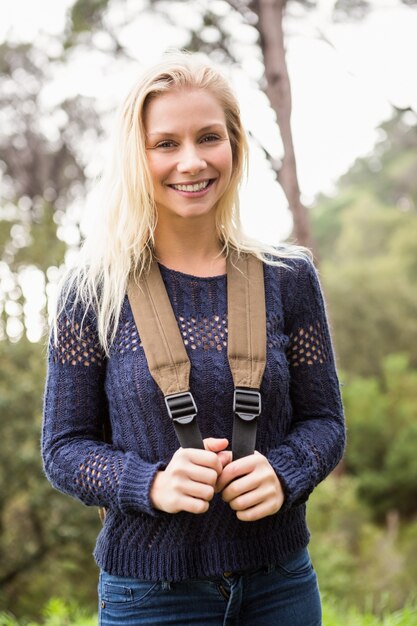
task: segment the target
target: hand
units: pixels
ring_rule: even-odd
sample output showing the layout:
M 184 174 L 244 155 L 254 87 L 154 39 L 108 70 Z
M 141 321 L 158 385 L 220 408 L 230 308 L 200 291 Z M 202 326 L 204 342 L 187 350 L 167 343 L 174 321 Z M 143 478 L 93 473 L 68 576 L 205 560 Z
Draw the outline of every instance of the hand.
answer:
M 255 521 L 278 512 L 284 503 L 284 493 L 280 482 L 275 472 L 266 457 L 255 451 L 254 454 L 229 463 L 224 468 L 216 483 L 216 492 L 222 492 L 223 500 L 228 503 L 237 513 L 238 519 L 242 521 Z
M 189 448 L 181 448 L 176 451 L 166 469 L 157 473 L 151 487 L 150 496 L 152 504 L 156 509 L 170 513 L 176 513 L 180 511 L 185 511 L 196 514 L 200 514 L 206 512 L 214 495 L 216 482 L 223 470 L 224 465 L 231 459 L 225 449 L 228 445 L 228 439 L 209 438 L 204 440 L 205 450 L 201 450 Z

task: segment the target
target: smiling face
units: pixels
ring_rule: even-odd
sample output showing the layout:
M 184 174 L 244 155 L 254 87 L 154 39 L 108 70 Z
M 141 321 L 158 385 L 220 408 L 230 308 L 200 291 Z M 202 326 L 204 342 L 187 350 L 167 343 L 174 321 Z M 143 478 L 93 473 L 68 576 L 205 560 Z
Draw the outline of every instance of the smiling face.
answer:
M 223 109 L 216 97 L 206 90 L 198 89 L 177 89 L 157 96 L 147 103 L 144 114 L 144 123 L 146 135 L 146 152 L 154 187 L 154 197 L 158 213 L 158 220 L 164 219 L 214 217 L 216 204 L 225 192 L 231 180 L 232 168 L 232 152 Z

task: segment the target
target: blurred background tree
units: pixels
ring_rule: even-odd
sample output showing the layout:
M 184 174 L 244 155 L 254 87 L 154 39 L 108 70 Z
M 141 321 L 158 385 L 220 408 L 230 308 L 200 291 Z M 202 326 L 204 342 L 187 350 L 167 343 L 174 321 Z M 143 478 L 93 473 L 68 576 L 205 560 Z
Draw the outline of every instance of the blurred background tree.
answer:
M 380 127 L 382 139 L 375 145 L 373 154 L 366 158 L 358 159 L 349 172 L 341 178 L 337 196 L 330 198 L 319 197 L 312 213 L 314 236 L 323 259 L 322 272 L 332 316 L 339 360 L 343 369 L 362 374 L 381 374 L 383 358 L 394 352 L 403 352 L 409 355 L 411 365 L 417 367 L 417 258 L 416 253 L 417 231 L 417 186 L 415 173 L 417 169 L 417 115 L 412 111 L 395 111 L 392 118 Z
M 67 523 L 72 517 L 73 505 L 48 487 L 42 474 L 39 447 L 46 350 L 41 337 L 46 331 L 46 297 L 50 290 L 50 281 L 56 281 L 66 250 L 79 243 L 79 231 L 70 207 L 85 191 L 85 177 L 82 151 L 78 147 L 81 136 L 99 127 L 97 116 L 81 97 L 63 102 L 60 107 L 48 108 L 42 104 L 42 89 L 47 81 L 50 61 L 46 52 L 29 45 L 4 44 L 0 48 L 0 98 L 2 129 L 0 145 L 1 188 L 0 253 L 1 302 L 0 353 L 2 372 L 0 383 L 0 403 L 2 419 L 0 466 L 0 607 L 9 607 L 29 615 L 38 610 L 53 588 L 56 595 L 69 592 L 79 577 L 79 567 L 84 567 L 94 576 L 91 560 L 91 537 L 97 528 L 94 511 L 79 511 L 86 535 Z M 80 596 L 91 601 L 91 590 L 84 594 L 81 589 Z M 33 297 L 33 284 L 39 287 Z
M 82 240 L 82 207 L 98 169 L 92 157 L 104 134 L 106 120 L 112 112 L 93 99 L 76 94 L 62 99 L 46 97 L 50 84 L 87 50 L 96 50 L 117 71 L 131 70 L 137 62 L 121 38 L 122 27 L 139 19 L 152 18 L 157 26 L 172 24 L 181 35 L 182 46 L 208 53 L 216 62 L 240 68 L 243 47 L 266 68 L 258 83 L 268 94 L 281 130 L 283 146 L 279 159 L 250 128 L 251 140 L 267 157 L 279 183 L 288 180 L 287 202 L 305 212 L 307 233 L 298 239 L 315 243 L 334 332 L 349 429 L 349 440 L 343 476 L 330 479 L 314 493 L 310 507 L 310 524 L 314 534 L 313 551 L 323 591 L 342 602 L 365 606 L 371 597 L 374 610 L 401 606 L 414 591 L 417 572 L 413 556 L 417 549 L 416 385 L 417 373 L 417 231 L 416 202 L 417 118 L 413 109 L 393 109 L 391 118 L 380 126 L 380 139 L 369 156 L 359 159 L 339 182 L 337 192 L 330 197 L 319 196 L 309 212 L 301 205 L 289 121 L 291 104 L 280 17 L 265 22 L 276 27 L 268 38 L 262 13 L 268 3 L 240 1 L 204 3 L 151 0 L 128 4 L 119 0 L 79 0 L 70 5 L 64 34 L 28 44 L 5 42 L 0 46 L 0 101 L 2 134 L 0 138 L 0 358 L 2 365 L 0 388 L 2 427 L 0 465 L 0 608 L 9 608 L 17 615 L 36 615 L 51 595 L 74 596 L 92 610 L 96 609 L 96 571 L 91 554 L 100 525 L 96 510 L 87 508 L 52 490 L 42 474 L 39 446 L 47 335 L 47 304 L 65 262 L 69 262 Z M 326 3 L 326 13 L 317 17 L 318 2 L 291 0 L 285 10 L 296 19 L 313 18 L 317 37 L 332 46 L 327 27 L 334 20 L 361 20 L 373 6 L 365 1 Z M 280 52 L 269 56 L 267 42 Z M 275 9 L 280 16 L 284 3 L 276 2 Z M 288 161 L 290 175 L 285 174 L 284 162 Z

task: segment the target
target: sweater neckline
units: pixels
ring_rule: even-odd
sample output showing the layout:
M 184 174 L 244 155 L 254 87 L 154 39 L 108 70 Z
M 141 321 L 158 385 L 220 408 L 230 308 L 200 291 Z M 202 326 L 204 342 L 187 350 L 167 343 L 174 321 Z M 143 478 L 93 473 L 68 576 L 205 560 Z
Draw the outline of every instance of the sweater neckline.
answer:
M 188 280 L 207 282 L 214 281 L 223 280 L 227 277 L 227 273 L 211 276 L 206 277 L 198 276 L 193 275 L 169 268 L 162 264 L 158 262 L 158 265 L 164 274 L 169 275 L 181 277 Z

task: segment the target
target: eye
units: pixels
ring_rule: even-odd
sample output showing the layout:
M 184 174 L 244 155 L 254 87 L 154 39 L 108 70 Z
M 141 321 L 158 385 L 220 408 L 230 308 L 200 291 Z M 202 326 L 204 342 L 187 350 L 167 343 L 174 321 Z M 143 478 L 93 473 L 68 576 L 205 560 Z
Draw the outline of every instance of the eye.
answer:
M 218 140 L 219 140 L 220 137 L 218 135 L 214 134 L 207 134 L 209 135 L 205 135 L 201 140 L 201 142 L 205 143 L 212 142 Z
M 165 140 L 160 142 L 154 147 L 159 148 L 170 148 L 174 147 L 175 143 L 171 140 Z

